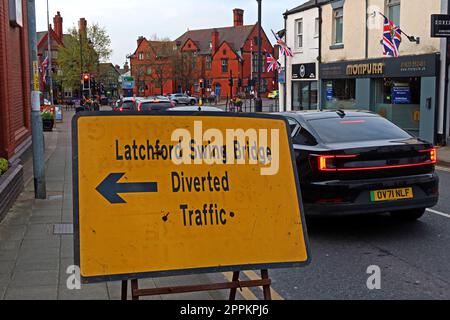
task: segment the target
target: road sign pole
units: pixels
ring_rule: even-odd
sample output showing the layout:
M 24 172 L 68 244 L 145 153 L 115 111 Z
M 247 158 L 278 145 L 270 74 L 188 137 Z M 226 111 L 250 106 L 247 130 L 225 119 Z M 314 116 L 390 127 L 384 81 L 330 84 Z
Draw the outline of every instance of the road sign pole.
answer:
M 32 105 L 31 116 L 32 138 L 33 167 L 35 194 L 35 199 L 46 199 L 46 183 L 45 170 L 44 147 L 44 140 L 42 122 L 40 111 L 39 72 L 36 64 L 38 63 L 37 54 L 36 18 L 35 7 L 35 0 L 28 0 L 27 3 L 28 25 L 28 34 L 30 55 L 29 57 L 31 69 L 30 68 L 31 88 L 31 101 Z

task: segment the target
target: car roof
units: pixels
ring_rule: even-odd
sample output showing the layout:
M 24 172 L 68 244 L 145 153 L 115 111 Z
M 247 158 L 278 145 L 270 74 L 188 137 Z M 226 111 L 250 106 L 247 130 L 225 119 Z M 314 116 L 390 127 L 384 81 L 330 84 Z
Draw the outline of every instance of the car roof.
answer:
M 162 101 L 158 99 L 154 98 L 155 99 L 145 99 L 139 100 L 139 103 L 164 103 L 168 104 L 171 102 L 164 100 L 162 100 Z
M 369 111 L 357 110 L 331 110 L 319 111 L 315 110 L 313 111 L 298 111 L 282 112 L 281 114 L 285 116 L 290 116 L 296 118 L 301 118 L 307 121 L 313 120 L 324 119 L 340 118 L 353 117 L 359 117 L 363 116 L 368 117 L 379 117 L 379 115 L 375 113 Z
M 184 111 L 189 112 L 196 111 L 215 112 L 223 112 L 223 110 L 219 108 L 215 107 L 207 106 L 194 106 L 190 107 L 186 106 L 187 107 L 175 107 L 170 109 L 170 111 Z

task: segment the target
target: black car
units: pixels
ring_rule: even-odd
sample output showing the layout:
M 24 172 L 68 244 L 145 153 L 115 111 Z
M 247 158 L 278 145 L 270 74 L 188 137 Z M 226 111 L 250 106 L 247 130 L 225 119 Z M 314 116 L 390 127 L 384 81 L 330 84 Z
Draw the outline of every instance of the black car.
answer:
M 348 112 L 340 110 L 328 112 L 303 112 L 281 113 L 288 119 L 291 129 L 303 199 L 306 214 L 313 215 L 317 214 L 328 215 L 378 213 L 389 212 L 392 216 L 406 220 L 417 220 L 424 214 L 426 209 L 436 205 L 439 197 L 439 183 L 435 168 L 437 157 L 436 150 L 431 143 L 420 140 L 378 115 L 366 112 Z

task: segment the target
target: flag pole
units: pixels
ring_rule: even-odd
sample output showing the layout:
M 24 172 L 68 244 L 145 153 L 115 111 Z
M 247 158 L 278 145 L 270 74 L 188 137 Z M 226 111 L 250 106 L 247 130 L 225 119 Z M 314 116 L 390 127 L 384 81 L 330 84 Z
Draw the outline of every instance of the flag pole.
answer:
M 410 36 L 404 32 L 402 28 L 399 28 L 401 33 L 407 37 L 410 42 L 414 42 L 418 43 L 418 38 L 417 38 L 414 36 Z M 386 19 L 390 21 L 391 21 L 390 19 L 385 16 L 385 15 L 378 11 L 379 14 Z
M 49 9 L 49 0 L 47 0 L 47 15 L 48 35 L 48 39 L 47 37 L 48 45 L 48 67 L 49 83 L 50 91 L 49 89 L 50 99 L 50 103 L 52 106 L 54 102 L 53 97 L 53 89 L 52 68 L 52 45 L 51 30 L 50 26 Z

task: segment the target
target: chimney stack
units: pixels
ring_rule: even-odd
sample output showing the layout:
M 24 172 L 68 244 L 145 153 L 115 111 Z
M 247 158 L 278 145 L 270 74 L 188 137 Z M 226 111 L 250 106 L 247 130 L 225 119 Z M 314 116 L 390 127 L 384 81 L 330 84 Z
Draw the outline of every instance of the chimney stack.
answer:
M 62 42 L 63 34 L 63 19 L 61 16 L 60 12 L 58 11 L 53 20 L 54 24 L 54 30 L 56 34 Z
M 215 28 L 212 32 L 211 48 L 211 52 L 214 53 L 218 49 L 219 43 L 219 32 Z
M 139 36 L 137 42 L 137 46 L 139 47 L 142 42 L 143 41 L 147 39 L 143 36 Z
M 233 11 L 234 21 L 234 27 L 243 26 L 244 24 L 244 10 L 235 8 Z
M 79 25 L 79 30 L 80 34 L 82 34 L 85 38 L 87 35 L 87 22 L 85 18 L 80 18 Z

